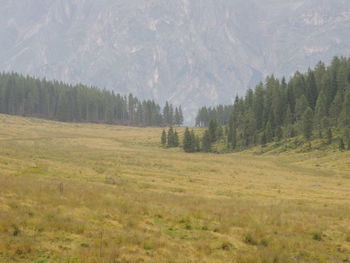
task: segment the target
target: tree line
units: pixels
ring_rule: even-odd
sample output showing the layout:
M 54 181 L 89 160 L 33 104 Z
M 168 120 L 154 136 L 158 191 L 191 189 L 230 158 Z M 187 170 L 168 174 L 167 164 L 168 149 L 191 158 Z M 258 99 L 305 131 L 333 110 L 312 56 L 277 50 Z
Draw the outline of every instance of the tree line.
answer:
M 265 81 L 258 84 L 254 90 L 249 89 L 244 97 L 236 97 L 233 105 L 212 107 L 199 109 L 196 119 L 196 126 L 207 127 L 200 140 L 201 151 L 211 151 L 213 143 L 225 145 L 225 150 L 238 150 L 257 145 L 264 145 L 271 142 L 277 142 L 298 136 L 303 136 L 307 142 L 315 138 L 323 138 L 330 145 L 334 140 L 333 135 L 336 131 L 340 149 L 350 148 L 350 58 L 334 57 L 330 65 L 326 66 L 323 62 L 319 62 L 314 69 L 310 69 L 305 73 L 296 72 L 287 82 L 285 78 L 278 79 L 273 76 L 268 76 Z
M 215 120 L 221 125 L 228 125 L 231 114 L 232 116 L 233 109 L 233 105 L 219 105 L 215 107 L 204 107 L 200 108 L 197 114 L 195 121 L 197 127 L 208 127 L 210 120 Z
M 124 96 L 114 93 L 113 91 L 103 90 L 93 87 L 89 87 L 81 84 L 75 85 L 70 85 L 57 81 L 48 81 L 44 79 L 39 79 L 14 73 L 0 73 L 0 113 L 7 114 L 35 117 L 66 122 L 82 122 L 105 123 L 125 125 L 146 126 L 183 125 L 183 115 L 181 107 L 175 107 L 167 102 L 163 109 L 152 100 L 140 100 L 131 94 Z

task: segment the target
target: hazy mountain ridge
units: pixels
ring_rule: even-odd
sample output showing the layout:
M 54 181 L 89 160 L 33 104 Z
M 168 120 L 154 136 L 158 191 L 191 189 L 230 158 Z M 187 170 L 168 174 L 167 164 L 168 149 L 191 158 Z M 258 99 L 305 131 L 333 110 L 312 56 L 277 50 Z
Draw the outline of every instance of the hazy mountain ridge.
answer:
M 320 60 L 326 61 L 335 55 L 350 55 L 350 2 L 345 0 L 276 1 L 240 0 L 229 1 L 221 0 L 173 0 L 169 1 L 159 0 L 144 1 L 140 0 L 95 0 L 28 0 L 18 1 L 2 0 L 0 15 L 0 43 L 3 48 L 0 51 L 0 70 L 10 70 L 72 82 L 80 82 L 114 89 L 123 93 L 131 92 L 141 97 L 154 98 L 161 102 L 168 100 L 176 104 L 183 104 L 186 112 L 194 114 L 197 106 L 220 103 L 229 103 L 237 93 L 242 94 L 248 87 L 252 87 L 267 74 L 287 75 L 298 69 L 305 70 Z

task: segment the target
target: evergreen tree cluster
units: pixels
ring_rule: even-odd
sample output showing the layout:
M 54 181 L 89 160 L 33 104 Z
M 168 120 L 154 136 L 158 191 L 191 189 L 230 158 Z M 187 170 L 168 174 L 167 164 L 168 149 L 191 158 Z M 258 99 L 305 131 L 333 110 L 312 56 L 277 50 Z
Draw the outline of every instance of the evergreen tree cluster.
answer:
M 185 152 L 191 153 L 198 152 L 201 150 L 200 145 L 200 140 L 198 136 L 196 136 L 193 130 L 190 131 L 187 127 L 184 133 L 183 144 L 183 148 Z
M 179 142 L 179 136 L 176 130 L 172 127 L 170 127 L 167 133 L 164 129 L 161 136 L 161 143 L 163 147 L 173 148 L 175 147 L 179 147 L 180 143 Z
M 208 107 L 210 108 L 204 107 L 200 108 L 197 114 L 196 121 L 196 126 L 201 127 L 208 127 L 210 120 L 216 120 L 221 125 L 228 125 L 229 120 L 231 115 L 233 111 L 233 105 L 219 105 L 215 107 Z
M 210 152 L 213 150 L 212 147 L 214 143 L 218 143 L 224 139 L 224 135 L 227 135 L 227 138 L 229 138 L 227 129 L 225 130 L 224 130 L 222 125 L 221 125 L 215 120 L 211 120 L 210 122 L 209 120 L 208 128 L 205 130 L 201 139 L 201 146 L 200 151 L 205 152 Z
M 273 76 L 267 77 L 265 83 L 260 83 L 255 90 L 249 89 L 245 97 L 236 97 L 233 105 L 227 106 L 219 106 L 215 108 L 203 108 L 199 110 L 196 120 L 197 126 L 206 126 L 210 132 L 210 120 L 217 120 L 219 125 L 226 125 L 227 135 L 227 143 L 230 149 L 242 148 L 271 142 L 302 135 L 307 141 L 316 136 L 323 138 L 330 142 L 332 141 L 332 129 L 341 130 L 343 135 L 342 140 L 350 143 L 350 58 L 336 57 L 332 61 L 331 65 L 327 66 L 320 61 L 315 68 L 305 73 L 296 72 L 287 83 L 284 78 L 279 80 Z
M 75 86 L 69 85 L 56 81 L 41 80 L 34 78 L 13 73 L 0 73 L 0 113 L 16 115 L 36 117 L 67 122 L 82 122 L 105 123 L 125 125 L 146 126 L 160 126 L 175 123 L 173 124 L 180 125 L 184 122 L 181 107 L 175 109 L 173 114 L 173 106 L 167 103 L 162 111 L 161 107 L 152 100 L 140 100 L 132 95 L 124 96 L 116 94 L 112 91 L 102 90 L 92 87 L 85 86 L 80 84 Z
M 165 106 L 163 109 L 163 116 L 164 124 L 168 125 L 169 126 L 175 125 L 180 126 L 183 124 L 184 120 L 183 114 L 181 106 L 177 107 L 174 109 L 173 105 L 166 102 Z
M 224 131 L 221 125 L 218 125 L 217 121 L 212 120 L 209 124 L 209 128 L 203 133 L 202 137 L 195 134 L 194 130 L 191 130 L 187 127 L 185 130 L 183 137 L 183 142 L 182 146 L 184 151 L 189 153 L 200 152 L 212 152 L 212 144 L 217 142 L 221 140 L 224 135 Z M 161 136 L 161 145 L 169 147 L 179 147 L 178 139 L 178 135 L 176 131 L 174 132 L 171 126 L 167 134 L 164 129 Z M 175 135 L 175 143 L 171 138 Z

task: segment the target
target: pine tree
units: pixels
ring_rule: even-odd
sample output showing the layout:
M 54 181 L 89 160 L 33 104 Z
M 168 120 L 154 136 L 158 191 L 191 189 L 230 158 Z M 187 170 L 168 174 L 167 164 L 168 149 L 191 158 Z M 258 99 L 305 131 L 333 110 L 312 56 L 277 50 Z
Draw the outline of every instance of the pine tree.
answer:
M 331 101 L 330 110 L 330 115 L 331 125 L 333 126 L 337 125 L 342 124 L 341 117 L 345 117 L 346 120 L 347 116 L 342 116 L 343 111 L 344 99 L 345 93 L 344 95 L 344 90 L 340 89 L 342 90 L 338 90 L 335 97 L 333 101 Z
M 205 152 L 210 152 L 211 150 L 211 138 L 209 132 L 209 130 L 205 130 L 204 135 L 203 133 L 202 144 L 202 151 Z
M 254 139 L 256 131 L 256 119 L 253 111 L 251 110 L 250 110 L 246 112 L 245 116 L 245 120 L 243 126 L 243 134 L 246 146 L 252 145 L 254 143 Z
M 305 96 L 303 95 L 297 100 L 296 105 L 296 115 L 297 121 L 303 120 L 302 119 L 305 112 L 309 106 L 308 102 Z
M 266 126 L 266 140 L 267 142 L 271 142 L 272 141 L 274 136 L 274 132 L 270 121 L 269 120 Z
M 349 89 L 346 94 L 342 108 L 340 119 L 340 120 L 342 127 L 350 127 L 350 89 Z
M 314 110 L 314 106 L 315 107 L 318 94 L 318 90 L 316 82 L 314 73 L 313 71 L 309 69 L 308 75 L 307 78 L 307 84 L 306 93 L 309 103 L 309 104 Z
M 290 106 L 288 105 L 286 113 L 285 124 L 288 125 L 293 124 L 294 122 L 293 114 L 292 114 Z
M 168 102 L 167 101 L 163 109 L 163 116 L 165 124 L 170 125 L 171 125 L 170 122 L 170 107 Z
M 184 151 L 189 153 L 190 152 L 191 152 L 192 145 L 191 138 L 191 134 L 188 128 L 186 128 L 184 135 L 183 143 L 183 147 Z
M 179 137 L 177 132 L 175 129 L 174 136 L 174 147 L 178 147 L 179 145 Z
M 181 123 L 179 111 L 177 107 L 175 109 L 175 113 L 174 117 L 175 121 L 174 119 L 176 125 L 179 126 L 181 125 Z
M 313 112 L 311 108 L 309 106 L 305 112 L 302 119 L 303 123 L 302 122 L 303 135 L 306 140 L 310 140 L 312 136 L 313 126 Z
M 173 127 L 170 127 L 168 133 L 168 138 L 167 143 L 168 147 L 174 147 L 175 144 L 174 131 Z
M 323 92 L 321 92 L 317 100 L 315 112 L 315 121 L 317 128 L 321 131 L 323 127 L 323 121 L 325 117 L 326 119 L 327 113 L 326 102 L 326 98 Z
M 209 122 L 209 126 L 208 130 L 210 138 L 211 143 L 213 143 L 217 141 L 217 131 L 218 125 L 216 120 L 212 120 Z
M 167 135 L 165 130 L 163 130 L 161 137 L 161 144 L 164 146 L 166 146 L 167 142 Z
M 194 132 L 192 129 L 191 134 L 191 148 L 190 146 L 191 152 L 196 152 L 196 137 Z
M 236 147 L 236 139 L 237 141 L 236 134 L 236 130 L 234 126 L 234 115 L 232 114 L 230 118 L 229 123 L 227 134 L 227 138 L 228 148 L 235 149 Z
M 169 118 L 168 122 L 169 120 L 169 125 L 173 125 L 174 123 L 174 111 L 173 106 L 174 105 L 170 104 L 169 109 Z
M 179 114 L 179 126 L 183 125 L 184 121 L 183 112 L 182 113 L 182 108 L 180 105 L 178 110 Z

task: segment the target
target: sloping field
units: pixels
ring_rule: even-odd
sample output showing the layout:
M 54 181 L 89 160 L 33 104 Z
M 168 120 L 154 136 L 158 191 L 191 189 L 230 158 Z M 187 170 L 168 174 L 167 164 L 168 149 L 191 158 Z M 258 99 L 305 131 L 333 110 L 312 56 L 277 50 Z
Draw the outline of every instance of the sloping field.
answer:
M 314 151 L 306 154 L 288 153 L 258 156 L 250 153 L 220 155 L 210 154 L 185 154 L 179 149 L 163 149 L 159 146 L 160 128 L 139 128 L 86 124 L 68 124 L 0 115 L 0 262 L 64 262 L 101 263 L 124 262 L 257 262 L 265 263 L 312 262 L 350 262 L 350 153 Z

